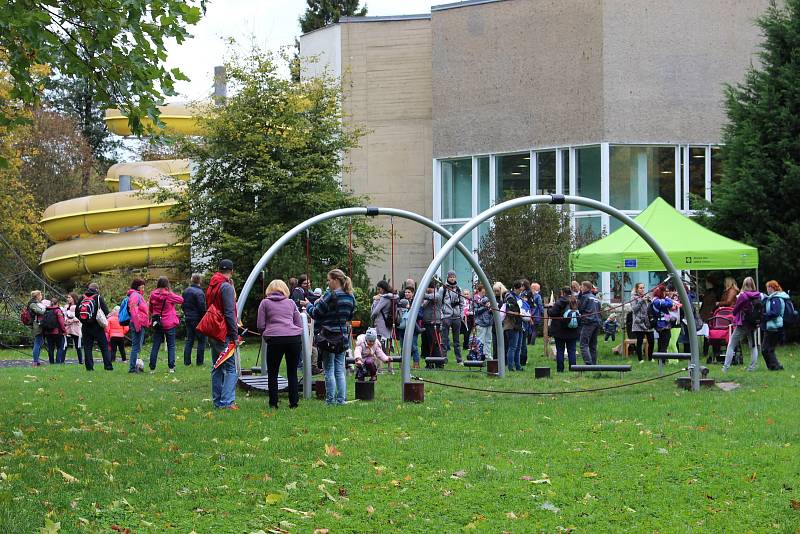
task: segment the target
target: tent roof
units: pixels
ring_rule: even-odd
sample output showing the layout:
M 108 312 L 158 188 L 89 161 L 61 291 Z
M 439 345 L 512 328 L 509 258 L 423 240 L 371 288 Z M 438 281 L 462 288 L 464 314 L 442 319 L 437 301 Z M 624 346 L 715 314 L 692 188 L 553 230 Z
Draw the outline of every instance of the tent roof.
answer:
M 656 198 L 651 205 L 634 219 L 645 228 L 666 251 L 677 269 L 688 270 L 744 269 L 753 269 L 758 267 L 758 249 L 715 233 L 680 213 L 661 198 Z M 570 254 L 571 271 L 576 272 L 665 271 L 665 267 L 645 241 L 628 226 L 623 226 L 611 234 Z

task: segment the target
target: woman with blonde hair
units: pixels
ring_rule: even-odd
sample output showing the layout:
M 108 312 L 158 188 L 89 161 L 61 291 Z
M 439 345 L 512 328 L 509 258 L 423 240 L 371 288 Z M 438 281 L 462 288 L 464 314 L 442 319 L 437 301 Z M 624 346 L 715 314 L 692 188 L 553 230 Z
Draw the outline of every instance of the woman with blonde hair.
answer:
M 734 329 L 728 344 L 722 371 L 726 373 L 732 362 L 735 349 L 746 339 L 751 351 L 751 359 L 747 371 L 755 370 L 758 360 L 758 348 L 756 342 L 756 331 L 760 325 L 761 311 L 763 306 L 761 302 L 761 296 L 752 277 L 746 277 L 743 281 L 741 292 L 737 296 L 733 310 L 733 323 Z
M 718 307 L 732 307 L 736 304 L 736 299 L 740 291 L 733 277 L 726 277 L 724 281 L 724 290 L 721 298 L 718 304 Z
M 289 393 L 290 408 L 297 408 L 299 400 L 297 370 L 302 351 L 302 319 L 295 303 L 288 298 L 290 294 L 288 286 L 281 280 L 276 279 L 271 281 L 265 292 L 265 297 L 260 304 L 257 316 L 257 328 L 267 345 L 266 361 L 267 365 L 269 404 L 271 408 L 278 409 L 278 374 L 283 357 L 286 356 L 286 365 Z

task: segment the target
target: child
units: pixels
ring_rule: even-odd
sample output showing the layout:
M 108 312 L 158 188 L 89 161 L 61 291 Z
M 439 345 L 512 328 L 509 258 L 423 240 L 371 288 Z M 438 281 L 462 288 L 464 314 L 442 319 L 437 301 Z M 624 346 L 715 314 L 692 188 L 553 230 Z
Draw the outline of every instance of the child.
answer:
M 120 325 L 118 316 L 120 307 L 116 306 L 111 312 L 108 317 L 108 326 L 106 332 L 109 343 L 112 361 L 116 361 L 117 350 L 119 349 L 122 361 L 127 361 L 124 343 L 125 341 L 125 336 L 129 330 L 129 327 Z
M 477 336 L 474 335 L 470 337 L 469 346 L 469 351 L 467 357 L 468 360 L 473 361 L 483 361 L 486 357 L 484 353 L 484 348 L 483 344 Z
M 476 334 L 484 349 L 487 358 L 492 360 L 492 335 L 493 315 L 490 302 L 486 294 L 487 290 L 482 284 L 478 284 L 476 289 L 475 306 L 475 314 Z
M 609 337 L 613 341 L 615 341 L 615 338 L 618 327 L 617 319 L 615 314 L 611 314 L 603 324 L 604 337 L 604 341 L 608 341 Z
M 364 380 L 368 373 L 370 377 L 370 381 L 377 381 L 377 360 L 388 363 L 390 372 L 391 372 L 391 359 L 384 352 L 381 344 L 377 342 L 377 331 L 373 328 L 368 328 L 365 334 L 359 335 L 356 341 L 356 346 L 354 354 L 356 369 L 356 379 L 360 381 Z

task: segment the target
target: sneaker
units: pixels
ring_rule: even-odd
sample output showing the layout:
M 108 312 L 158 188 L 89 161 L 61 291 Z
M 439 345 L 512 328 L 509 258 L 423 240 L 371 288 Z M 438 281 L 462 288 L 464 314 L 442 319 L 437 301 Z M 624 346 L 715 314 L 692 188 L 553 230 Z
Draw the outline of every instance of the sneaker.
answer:
M 175 372 L 175 369 L 173 368 L 169 368 L 168 372 L 172 374 L 176 373 Z

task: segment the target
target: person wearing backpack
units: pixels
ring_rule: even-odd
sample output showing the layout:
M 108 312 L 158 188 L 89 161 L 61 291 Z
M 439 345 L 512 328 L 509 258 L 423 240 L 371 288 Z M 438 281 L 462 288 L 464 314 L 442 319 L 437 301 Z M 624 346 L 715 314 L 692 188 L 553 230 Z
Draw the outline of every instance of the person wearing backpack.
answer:
M 77 294 L 73 292 L 68 295 L 67 302 L 64 312 L 65 317 L 66 333 L 68 343 L 64 351 L 71 344 L 75 348 L 79 364 L 84 365 L 81 339 L 82 337 L 81 323 L 77 316 L 79 298 Z
M 156 288 L 150 295 L 148 302 L 151 314 L 150 326 L 152 330 L 153 342 L 150 353 L 149 366 L 151 373 L 155 371 L 159 352 L 162 342 L 166 341 L 168 356 L 168 373 L 175 373 L 175 355 L 176 327 L 180 323 L 174 306 L 183 303 L 183 297 L 171 291 L 170 283 L 167 277 L 162 276 L 158 279 Z
M 30 293 L 30 299 L 23 310 L 21 315 L 21 319 L 24 325 L 31 327 L 33 339 L 33 350 L 32 354 L 34 366 L 40 366 L 40 356 L 41 350 L 44 344 L 44 338 L 39 321 L 44 314 L 46 308 L 42 302 L 43 298 L 42 291 L 35 290 Z
M 601 306 L 600 301 L 593 292 L 594 287 L 592 283 L 584 280 L 581 284 L 581 288 L 578 298 L 578 310 L 580 313 L 580 351 L 585 364 L 590 365 L 597 365 L 597 349 L 598 335 L 602 328 Z
M 671 330 L 675 323 L 671 312 L 676 303 L 670 298 L 666 296 L 666 289 L 662 283 L 653 290 L 653 298 L 648 311 L 648 316 L 650 324 L 654 326 L 658 336 L 657 348 L 658 352 L 667 352 L 669 348 L 669 342 L 671 338 Z
M 443 367 L 443 364 L 437 363 L 435 364 L 427 362 L 427 357 L 442 358 L 441 322 L 442 304 L 441 298 L 442 294 L 436 290 L 436 281 L 432 279 L 423 297 L 422 307 L 423 321 L 423 336 L 421 356 L 426 359 L 426 368 Z
M 561 289 L 559 298 L 547 310 L 547 315 L 550 319 L 549 334 L 555 339 L 557 372 L 564 372 L 564 354 L 566 350 L 569 366 L 576 365 L 576 346 L 580 333 L 578 303 L 577 299 L 572 293 L 572 289 L 566 286 Z
M 787 313 L 787 302 L 790 298 L 788 294 L 783 291 L 779 283 L 775 280 L 771 280 L 766 283 L 767 294 L 763 299 L 764 305 L 762 323 L 763 334 L 762 347 L 762 355 L 768 369 L 772 371 L 784 370 L 776 356 L 775 349 L 783 338 L 785 322 L 784 318 Z M 794 312 L 794 306 L 790 307 Z
M 60 309 L 58 296 L 53 296 L 47 305 L 40 321 L 40 326 L 46 341 L 48 354 L 49 363 L 52 364 L 56 363 L 60 364 L 64 363 L 65 354 L 64 337 L 66 333 L 66 328 L 63 311 Z
M 737 296 L 733 310 L 733 326 L 735 327 L 728 343 L 722 372 L 727 372 L 733 359 L 735 348 L 746 339 L 751 350 L 751 359 L 747 371 L 755 370 L 758 360 L 758 347 L 756 343 L 756 331 L 760 326 L 763 316 L 763 304 L 761 300 L 761 293 L 757 290 L 753 277 L 746 277 L 743 281 L 741 290 Z
M 234 266 L 232 260 L 224 259 L 219 262 L 218 270 L 211 278 L 206 290 L 207 316 L 214 310 L 224 319 L 224 326 L 220 325 L 220 331 L 216 332 L 216 339 L 212 334 L 213 332 L 206 331 L 211 349 L 212 362 L 211 381 L 213 407 L 221 409 L 238 410 L 239 406 L 235 403 L 236 385 L 238 381 L 235 358 L 229 357 L 216 367 L 213 366 L 226 352 L 229 347 L 239 341 L 238 328 L 238 311 L 236 305 L 236 292 L 232 280 Z
M 83 295 L 78 307 L 78 317 L 82 325 L 82 329 L 85 369 L 89 371 L 94 371 L 94 362 L 92 354 L 93 346 L 97 344 L 101 354 L 105 370 L 112 371 L 113 369 L 105 331 L 107 324 L 106 320 L 109 310 L 102 296 L 96 283 L 90 283 Z M 98 319 L 100 313 L 102 313 L 102 318 Z
M 388 353 L 391 346 L 392 336 L 392 331 L 396 327 L 397 311 L 397 296 L 393 291 L 387 281 L 382 280 L 377 283 L 376 290 L 376 294 L 373 299 L 370 316 L 377 333 L 379 341 L 382 343 L 384 351 Z
M 530 314 L 526 314 L 523 310 L 523 304 L 521 299 L 521 295 L 524 289 L 524 285 L 522 280 L 516 280 L 512 286 L 512 290 L 507 293 L 501 310 L 504 314 L 503 327 L 507 335 L 508 343 L 506 350 L 506 371 L 523 371 L 521 363 L 521 349 L 524 342 L 524 322 L 530 321 Z
M 184 290 L 182 295 L 183 299 L 182 311 L 184 316 L 186 332 L 186 337 L 183 356 L 185 366 L 190 366 L 192 363 L 192 352 L 195 338 L 197 342 L 196 366 L 201 366 L 204 362 L 206 339 L 202 333 L 196 331 L 196 328 L 206 311 L 206 307 L 205 294 L 200 285 L 202 278 L 200 274 L 196 273 L 191 275 L 191 285 Z
M 144 292 L 145 284 L 144 280 L 138 278 L 133 280 L 125 298 L 123 299 L 122 304 L 128 311 L 127 311 L 131 337 L 131 351 L 129 361 L 129 373 L 137 373 L 137 361 L 144 342 L 145 329 L 149 322 L 149 309 L 147 300 L 144 296 Z
M 652 325 L 651 325 L 648 312 L 652 300 L 649 295 L 645 291 L 645 284 L 640 282 L 635 285 L 632 298 L 631 307 L 632 322 L 631 323 L 631 331 L 636 341 L 635 349 L 639 363 L 644 362 L 644 357 L 642 353 L 643 342 L 646 337 L 647 342 L 647 360 L 651 361 L 655 346 L 655 339 Z
M 457 363 L 461 363 L 462 359 L 461 352 L 462 348 L 459 342 L 459 338 L 461 330 L 464 300 L 461 290 L 457 284 L 456 271 L 450 270 L 447 274 L 446 283 L 439 288 L 438 293 L 440 294 L 442 302 L 442 343 L 445 354 L 449 353 L 452 346 Z M 450 335 L 452 331 L 452 345 Z

